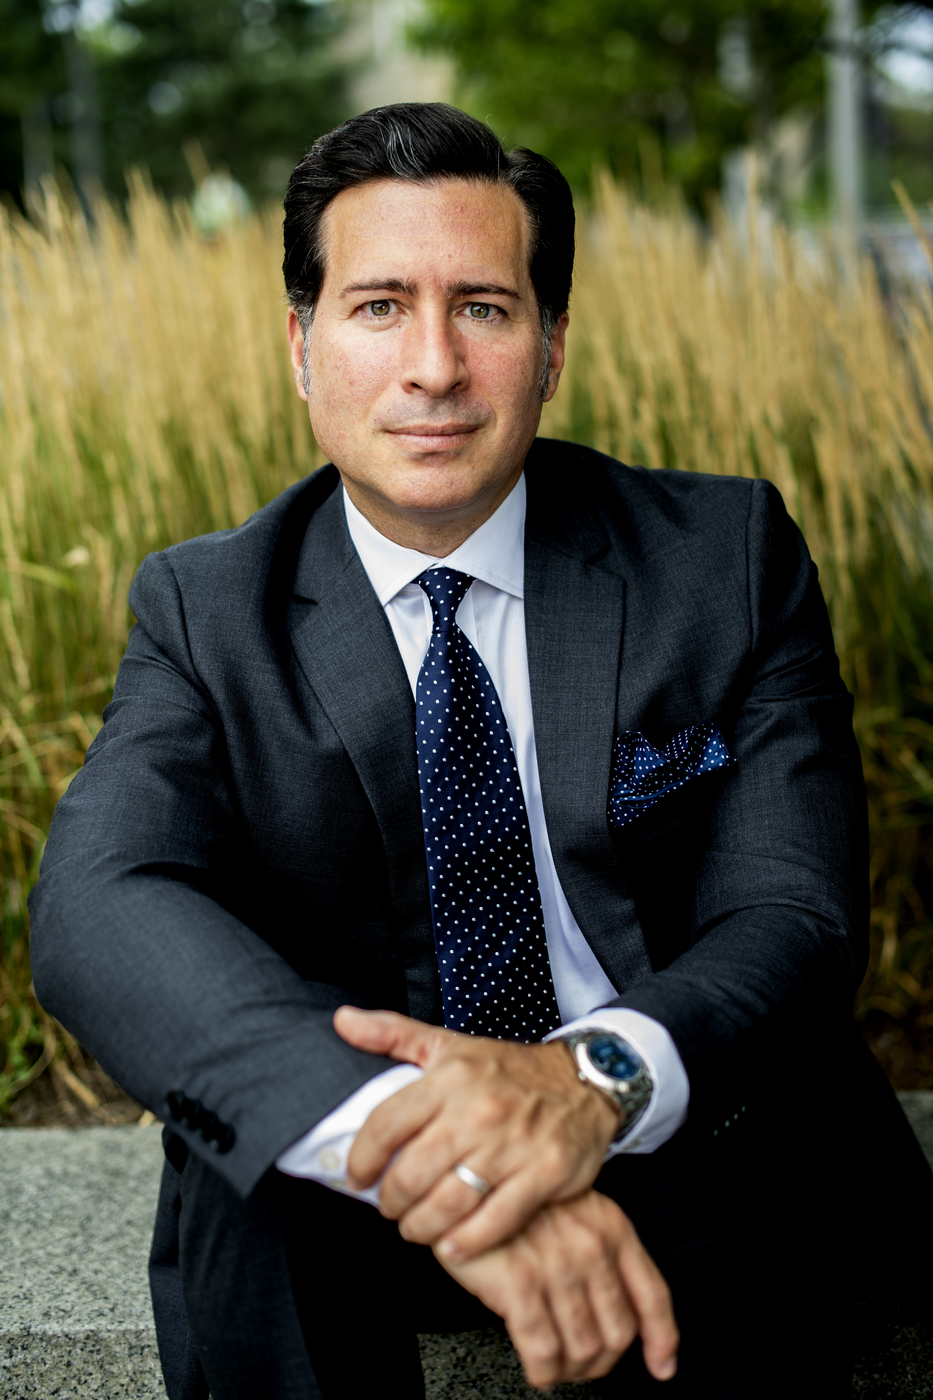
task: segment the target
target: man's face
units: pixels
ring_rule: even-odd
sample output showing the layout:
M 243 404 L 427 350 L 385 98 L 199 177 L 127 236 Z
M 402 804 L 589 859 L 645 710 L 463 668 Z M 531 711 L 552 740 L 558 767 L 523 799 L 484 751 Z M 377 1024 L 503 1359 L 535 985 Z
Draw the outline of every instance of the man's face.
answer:
M 310 417 L 317 442 L 339 469 L 352 500 L 381 531 L 408 544 L 426 528 L 442 527 L 468 533 L 497 508 L 517 480 L 540 419 L 543 351 L 540 315 L 528 268 L 530 231 L 524 207 L 510 188 L 442 179 L 431 186 L 386 180 L 343 191 L 328 208 L 323 222 L 326 270 L 310 333 Z M 553 394 L 563 361 L 564 317 L 552 340 L 549 397 Z M 300 394 L 301 336 L 293 313 L 289 327 Z

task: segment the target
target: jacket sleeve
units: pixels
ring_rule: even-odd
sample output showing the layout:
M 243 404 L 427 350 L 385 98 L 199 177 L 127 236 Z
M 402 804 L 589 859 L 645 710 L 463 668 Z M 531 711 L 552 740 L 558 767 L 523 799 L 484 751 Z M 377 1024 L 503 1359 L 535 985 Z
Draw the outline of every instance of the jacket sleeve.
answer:
M 700 1102 L 711 1082 L 734 1074 L 737 1066 L 754 1063 L 758 1047 L 784 1045 L 795 1064 L 822 1027 L 847 1015 L 866 962 L 868 923 L 868 848 L 866 806 L 860 759 L 851 726 L 852 702 L 840 678 L 827 613 L 806 545 L 773 486 L 756 480 L 750 493 L 746 548 L 749 633 L 746 666 L 738 681 L 729 744 L 737 763 L 702 810 L 685 846 L 671 855 L 663 840 L 651 844 L 667 853 L 655 861 L 643 847 L 637 877 L 642 890 L 685 879 L 690 882 L 684 905 L 690 930 L 685 951 L 614 1002 L 650 1014 L 669 1029 L 690 1077 L 692 1099 Z M 683 860 L 684 870 L 673 870 L 670 860 Z
M 392 1061 L 351 1049 L 332 1029 L 332 1010 L 351 998 L 332 986 L 304 980 L 272 947 L 225 906 L 242 851 L 222 729 L 188 647 L 183 603 L 170 561 L 154 554 L 143 563 L 129 596 L 136 618 L 104 725 L 54 815 L 38 884 L 30 898 L 33 981 L 42 1005 L 71 1031 L 125 1090 L 170 1124 L 192 1150 L 209 1161 L 245 1197 L 282 1150 Z

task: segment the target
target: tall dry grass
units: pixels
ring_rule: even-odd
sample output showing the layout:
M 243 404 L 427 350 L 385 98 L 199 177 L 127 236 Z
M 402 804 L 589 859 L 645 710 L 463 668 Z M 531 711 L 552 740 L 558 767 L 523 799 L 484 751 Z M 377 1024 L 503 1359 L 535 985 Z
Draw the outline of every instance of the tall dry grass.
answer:
M 284 347 L 277 215 L 256 216 L 211 243 L 137 179 L 125 220 L 101 207 L 92 233 L 51 189 L 36 226 L 5 214 L 0 222 L 0 899 L 4 925 L 0 996 L 0 1112 L 25 1085 L 47 1069 L 59 1095 L 93 1104 L 94 1082 L 79 1048 L 39 1011 L 29 989 L 25 895 L 34 880 L 51 813 L 96 729 L 129 628 L 126 589 L 143 554 L 180 538 L 233 524 L 319 463 L 303 407 L 294 395 Z M 820 565 L 846 675 L 857 696 L 857 724 L 871 793 L 875 945 L 860 1005 L 933 1019 L 933 865 L 929 856 L 933 806 L 933 299 L 928 288 L 909 289 L 893 301 L 880 293 L 871 266 L 845 267 L 804 252 L 780 231 L 758 248 L 720 228 L 707 238 L 676 207 L 651 211 L 603 181 L 581 237 L 567 372 L 542 431 L 583 440 L 632 462 L 768 477 L 780 486 Z
M 176 540 L 235 524 L 320 463 L 284 352 L 284 314 L 278 250 L 280 216 L 255 217 L 213 243 L 200 238 L 183 208 L 171 209 L 137 177 L 124 222 L 110 207 L 100 207 L 93 232 L 53 189 L 47 190 L 38 226 L 0 215 L 0 770 L 2 961 L 0 968 L 0 1107 L 49 1064 L 59 1096 L 77 1095 L 88 1107 L 97 1095 L 79 1050 L 40 1012 L 29 989 L 26 894 L 34 881 L 52 810 L 97 729 L 132 620 L 125 598 L 141 557 Z
M 779 487 L 819 566 L 845 678 L 856 698 L 855 722 L 868 786 L 872 835 L 872 959 L 857 1005 L 861 1014 L 876 1010 L 933 1026 L 933 409 L 933 283 L 880 284 L 876 265 L 828 242 L 821 249 L 752 216 L 744 232 L 718 225 L 708 237 L 669 200 L 666 212 L 651 211 L 606 180 L 597 181 L 594 216 L 583 231 L 573 303 L 572 350 L 559 394 L 545 413 L 544 431 L 586 441 L 629 462 L 770 479 Z M 933 247 L 923 243 L 933 277 Z

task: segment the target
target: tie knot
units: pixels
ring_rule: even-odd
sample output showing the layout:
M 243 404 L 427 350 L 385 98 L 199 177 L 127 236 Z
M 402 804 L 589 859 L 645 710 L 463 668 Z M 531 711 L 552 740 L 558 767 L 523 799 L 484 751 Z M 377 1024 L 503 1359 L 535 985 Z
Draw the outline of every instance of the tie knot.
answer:
M 474 580 L 472 576 L 452 569 L 439 568 L 423 572 L 416 580 L 429 598 L 432 608 L 434 623 L 434 632 L 447 632 L 453 629 L 457 611 L 467 591 Z

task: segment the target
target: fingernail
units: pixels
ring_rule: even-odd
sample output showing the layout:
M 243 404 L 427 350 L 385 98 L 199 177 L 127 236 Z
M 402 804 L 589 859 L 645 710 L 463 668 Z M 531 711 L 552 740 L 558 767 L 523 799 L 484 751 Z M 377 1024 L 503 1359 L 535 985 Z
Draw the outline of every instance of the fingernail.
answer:
M 674 1376 L 677 1370 L 677 1355 L 671 1357 L 660 1365 L 657 1372 L 658 1379 L 663 1380 L 669 1380 Z
M 441 1254 L 448 1259 L 455 1260 L 462 1257 L 461 1250 L 454 1240 L 446 1239 L 441 1241 L 438 1247 Z

